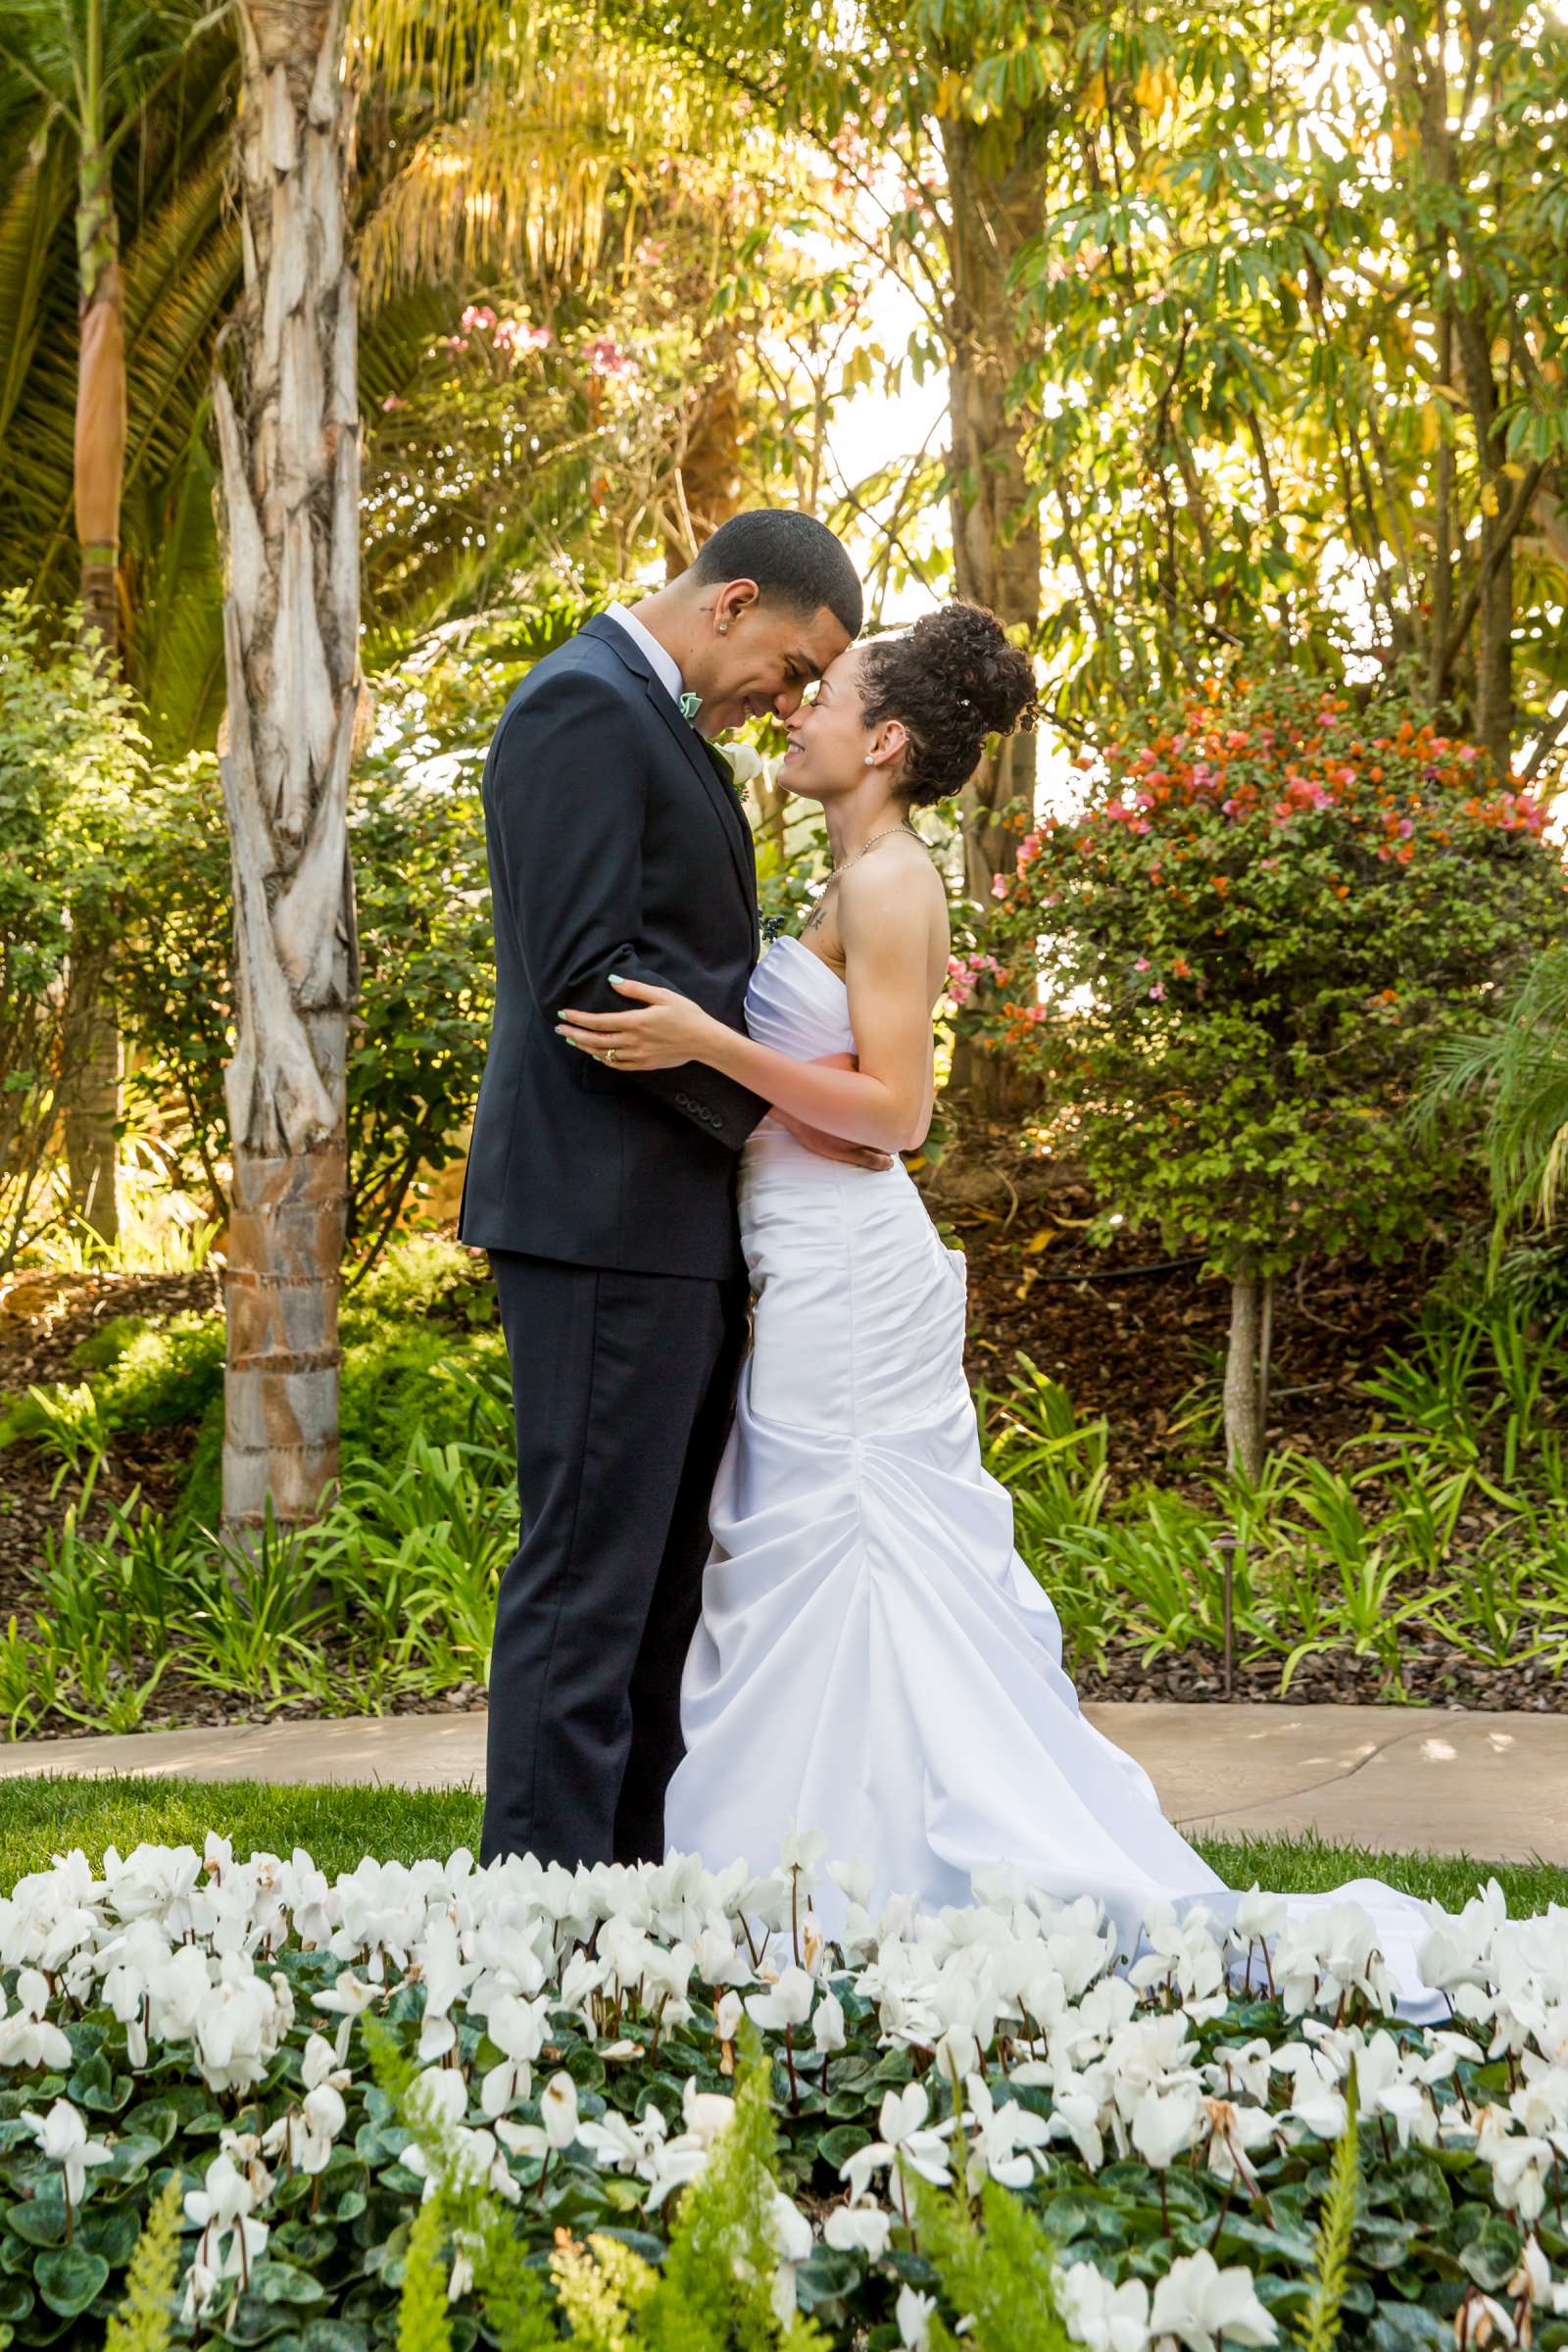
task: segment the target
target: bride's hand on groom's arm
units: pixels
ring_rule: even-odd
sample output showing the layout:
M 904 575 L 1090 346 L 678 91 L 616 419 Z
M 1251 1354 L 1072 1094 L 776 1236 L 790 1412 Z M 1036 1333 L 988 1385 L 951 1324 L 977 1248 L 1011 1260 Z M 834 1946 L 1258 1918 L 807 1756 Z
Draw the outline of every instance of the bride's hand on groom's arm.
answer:
M 611 974 L 611 985 L 629 1001 L 622 1009 L 598 1014 L 565 1007 L 559 1014 L 557 1034 L 567 1043 L 620 1069 L 643 1071 L 663 1070 L 710 1058 L 715 1037 L 727 1034 L 721 1025 L 692 1001 L 667 988 Z
M 716 1065 L 735 1041 L 735 1034 L 679 993 L 642 981 L 612 977 L 612 986 L 630 1001 L 623 1011 L 592 1013 L 566 1008 L 561 1011 L 557 1034 L 573 1046 L 626 1071 L 662 1070 L 695 1060 Z M 886 1169 L 892 1161 L 885 1152 L 830 1134 L 779 1108 L 774 1113 L 802 1145 L 823 1157 L 864 1169 Z M 822 1066 L 851 1070 L 858 1066 L 853 1054 L 820 1056 Z

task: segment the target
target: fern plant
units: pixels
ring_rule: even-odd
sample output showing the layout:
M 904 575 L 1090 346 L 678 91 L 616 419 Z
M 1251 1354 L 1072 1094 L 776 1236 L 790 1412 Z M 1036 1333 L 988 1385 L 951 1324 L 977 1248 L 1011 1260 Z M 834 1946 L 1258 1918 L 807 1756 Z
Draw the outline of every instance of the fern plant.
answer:
M 977 2220 L 961 2192 L 938 2190 L 909 2172 L 905 2179 L 911 2197 L 920 2247 L 937 2269 L 945 2297 L 955 2311 L 963 2346 L 978 2352 L 1076 2352 L 1059 2309 L 1054 2287 L 1057 2248 L 1042 2223 L 1020 2200 L 992 2180 L 984 2183 Z M 933 2315 L 928 2332 L 931 2352 L 960 2352 L 958 2335 Z
M 1303 2352 L 1333 2352 L 1340 2339 L 1340 2324 L 1356 2214 L 1360 2180 L 1356 2074 L 1352 2063 L 1346 2085 L 1347 2122 L 1334 2149 L 1330 2170 L 1330 2180 L 1316 2237 L 1316 2266 L 1310 2298 L 1296 2333 Z
M 412 2225 L 405 2258 L 397 2320 L 397 2352 L 452 2352 L 452 2335 L 448 2318 L 448 2272 L 443 2252 L 448 2232 L 445 2196 L 440 2193 L 421 2205 Z
M 131 2255 L 122 2301 L 107 2323 L 103 2352 L 169 2352 L 173 2323 L 173 2300 L 178 2263 L 178 2234 L 182 2215 L 181 2177 L 175 2172 L 151 2206 Z
M 661 2281 L 639 2316 L 636 2338 L 652 2352 L 812 2352 L 827 2341 L 819 2329 L 797 2311 L 792 2293 L 783 2312 L 775 2304 L 773 2288 L 777 2260 L 771 2214 L 777 2185 L 774 2170 L 775 2135 L 770 2065 L 754 2027 L 742 2025 L 738 2081 L 733 2116 L 715 2144 L 705 2172 L 683 2192 Z

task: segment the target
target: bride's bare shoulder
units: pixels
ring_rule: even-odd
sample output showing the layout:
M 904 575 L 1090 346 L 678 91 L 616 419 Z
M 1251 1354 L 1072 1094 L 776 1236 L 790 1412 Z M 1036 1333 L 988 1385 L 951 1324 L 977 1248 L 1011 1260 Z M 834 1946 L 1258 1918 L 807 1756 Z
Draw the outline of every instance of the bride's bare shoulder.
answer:
M 939 872 L 927 846 L 914 834 L 890 834 L 878 843 L 871 853 L 847 865 L 838 884 L 843 906 L 860 910 L 870 917 L 882 908 L 896 916 L 901 909 L 906 918 L 911 905 L 945 904 L 945 889 Z
M 916 837 L 888 838 L 866 857 L 843 872 L 838 888 L 838 926 L 846 956 L 851 961 L 862 951 L 877 956 L 908 950 L 929 953 L 940 947 L 942 967 L 946 968 L 948 914 L 946 888 L 932 857 Z

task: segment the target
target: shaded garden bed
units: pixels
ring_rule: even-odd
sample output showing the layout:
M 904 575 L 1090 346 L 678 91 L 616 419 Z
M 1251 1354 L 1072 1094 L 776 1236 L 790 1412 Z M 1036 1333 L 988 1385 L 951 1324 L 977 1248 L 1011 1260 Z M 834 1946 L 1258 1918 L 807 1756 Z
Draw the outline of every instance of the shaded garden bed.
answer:
M 1280 1701 L 1293 1705 L 1400 1700 L 1494 1709 L 1568 1707 L 1568 1676 L 1519 1635 L 1568 1609 L 1568 1520 L 1555 1395 L 1532 1370 L 1517 1493 L 1497 1507 L 1500 1411 L 1483 1355 L 1469 1366 L 1475 1433 L 1433 1431 L 1421 1349 L 1461 1222 L 1435 1223 L 1422 1252 L 1396 1267 L 1330 1263 L 1279 1310 L 1271 1432 L 1278 1492 L 1255 1510 L 1250 1535 L 1221 1475 L 1216 1385 L 1228 1305 L 1223 1287 L 1132 1234 L 1104 1252 L 1081 1246 L 1091 1201 L 1069 1173 L 1019 1161 L 1001 1203 L 932 1199 L 969 1253 L 970 1373 L 983 1394 L 992 1466 L 1015 1493 L 1020 1546 L 1057 1602 L 1074 1679 L 1085 1698 Z M 274 1561 L 248 1601 L 212 1575 L 221 1426 L 222 1317 L 214 1276 L 28 1275 L 13 1285 L 0 1317 L 0 1733 L 70 1738 L 99 1731 L 479 1705 L 495 1585 L 515 1537 L 504 1358 L 483 1258 L 436 1239 L 404 1245 L 344 1306 L 344 1502 L 311 1559 Z M 1469 1445 L 1476 1457 L 1427 1573 L 1385 1555 Z M 1233 1669 L 1225 1675 L 1220 1553 L 1235 1544 Z M 1537 1545 L 1530 1574 L 1508 1585 L 1515 1525 Z M 1282 1565 L 1302 1575 L 1300 1626 L 1276 1593 Z M 1516 1314 L 1502 1339 L 1528 1355 L 1544 1335 Z M 1462 1642 L 1442 1632 L 1448 1590 L 1463 1592 Z M 1466 1347 L 1447 1309 L 1439 1350 Z M 246 1610 L 270 1616 L 274 1631 L 250 1640 Z M 1494 1607 L 1478 1632 L 1476 1594 L 1493 1587 Z M 49 1393 L 45 1409 L 20 1402 L 33 1385 Z

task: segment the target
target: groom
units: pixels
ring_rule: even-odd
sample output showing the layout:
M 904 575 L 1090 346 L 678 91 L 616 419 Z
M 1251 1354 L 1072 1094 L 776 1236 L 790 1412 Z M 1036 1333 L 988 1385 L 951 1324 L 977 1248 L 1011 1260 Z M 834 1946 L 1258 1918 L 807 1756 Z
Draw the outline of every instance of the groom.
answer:
M 834 535 L 805 514 L 765 511 L 738 514 L 713 534 L 686 572 L 629 612 L 615 605 L 535 667 L 507 704 L 482 777 L 498 977 L 494 1018 L 460 1211 L 460 1238 L 488 1250 L 510 1356 L 523 1537 L 501 1584 L 491 1671 L 483 1862 L 517 1851 L 568 1864 L 662 1858 L 664 1788 L 680 1756 L 680 1673 L 699 1611 L 710 1491 L 728 1426 L 748 1306 L 733 1197 L 738 1152 L 767 1105 L 723 1076 L 697 1065 L 620 1073 L 555 1036 L 561 1007 L 614 1008 L 612 973 L 669 985 L 738 1029 L 758 942 L 751 830 L 712 737 L 769 710 L 784 717 L 861 627 L 861 590 L 851 562 Z M 859 1163 L 877 1155 L 797 1129 L 816 1149 Z

